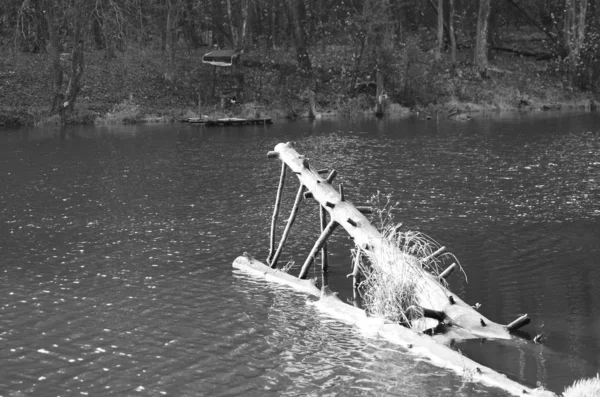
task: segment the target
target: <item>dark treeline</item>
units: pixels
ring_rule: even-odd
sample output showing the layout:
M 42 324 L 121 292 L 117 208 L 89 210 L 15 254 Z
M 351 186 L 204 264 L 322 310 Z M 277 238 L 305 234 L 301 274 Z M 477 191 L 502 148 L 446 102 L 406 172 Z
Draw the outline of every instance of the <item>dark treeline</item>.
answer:
M 244 49 L 246 54 L 259 51 L 263 54 L 285 51 L 294 54 L 294 64 L 299 73 L 314 74 L 326 67 L 329 72 L 339 74 L 340 88 L 350 93 L 375 70 L 382 70 L 389 75 L 407 72 L 411 65 L 410 51 L 432 52 L 434 61 L 444 61 L 454 69 L 469 70 L 483 80 L 497 71 L 492 58 L 494 52 L 502 51 L 556 62 L 557 68 L 575 88 L 596 91 L 600 80 L 600 0 L 251 0 L 3 0 L 0 6 L 0 44 L 21 53 L 46 53 L 53 72 L 52 110 L 59 113 L 73 109 L 84 72 L 84 53 L 92 51 L 103 52 L 105 59 L 113 58 L 133 48 L 158 49 L 164 62 L 164 78 L 168 81 L 178 80 L 178 53 L 218 47 Z M 507 31 L 529 27 L 531 46 L 518 48 L 506 42 Z M 325 53 L 330 58 L 339 57 L 340 70 L 333 71 L 322 60 Z M 457 51 L 470 53 L 465 59 L 457 59 Z M 406 78 L 402 86 L 405 92 L 409 83 Z M 69 63 L 65 69 L 65 56 Z

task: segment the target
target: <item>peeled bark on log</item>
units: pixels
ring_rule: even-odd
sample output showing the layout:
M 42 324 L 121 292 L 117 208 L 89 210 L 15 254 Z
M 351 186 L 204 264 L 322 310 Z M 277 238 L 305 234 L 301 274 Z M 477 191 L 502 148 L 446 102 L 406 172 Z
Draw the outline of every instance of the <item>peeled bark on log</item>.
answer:
M 401 249 L 391 245 L 358 209 L 350 201 L 342 201 L 338 191 L 318 174 L 317 170 L 313 168 L 304 161 L 304 156 L 298 155 L 289 142 L 278 144 L 275 149 L 283 163 L 285 163 L 317 201 L 329 212 L 331 221 L 339 224 L 350 234 L 356 245 L 362 249 L 366 247 L 373 252 L 380 250 L 387 252 Z M 438 278 L 426 273 L 423 277 L 419 279 L 418 292 L 418 298 L 421 306 L 445 313 L 447 321 L 452 325 L 462 328 L 475 336 L 490 338 L 499 338 L 508 339 L 512 337 L 506 327 L 488 319 L 459 298 L 440 283 Z M 453 302 L 448 299 L 452 294 Z M 307 274 L 303 271 L 301 277 Z

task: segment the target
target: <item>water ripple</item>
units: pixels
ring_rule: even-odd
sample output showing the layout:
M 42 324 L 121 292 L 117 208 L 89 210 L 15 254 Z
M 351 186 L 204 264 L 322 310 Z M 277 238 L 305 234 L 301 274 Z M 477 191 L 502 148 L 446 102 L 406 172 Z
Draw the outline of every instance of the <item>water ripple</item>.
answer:
M 418 360 L 381 340 L 367 339 L 355 329 L 322 316 L 300 294 L 231 272 L 231 261 L 245 250 L 259 258 L 266 257 L 273 202 L 280 166 L 264 157 L 280 141 L 294 141 L 315 167 L 340 170 L 336 182 L 345 184 L 348 200 L 361 205 L 379 189 L 400 203 L 394 215 L 408 227 L 431 234 L 458 255 L 469 276 L 469 284 L 455 277 L 452 285 L 468 301 L 481 302 L 483 314 L 507 322 L 523 311 L 535 318 L 534 330 L 549 333 L 547 349 L 511 349 L 477 345 L 470 354 L 483 353 L 482 362 L 498 369 L 519 361 L 519 370 L 505 369 L 516 379 L 533 386 L 538 380 L 557 391 L 598 365 L 600 301 L 596 293 L 600 279 L 597 268 L 600 164 L 600 134 L 587 126 L 598 124 L 593 116 L 568 118 L 568 124 L 544 122 L 488 120 L 461 125 L 413 120 L 376 122 L 367 120 L 277 125 L 272 128 L 224 129 L 218 132 L 181 125 L 71 130 L 64 141 L 52 134 L 25 133 L 17 139 L 0 138 L 1 177 L 0 212 L 0 389 L 12 395 L 47 395 L 254 396 L 339 395 L 358 396 L 503 395 Z M 316 207 L 304 205 L 281 260 L 301 263 L 319 234 Z M 331 238 L 332 285 L 344 295 L 350 290 L 345 278 L 350 241 L 341 232 Z M 291 176 L 283 200 L 283 215 L 291 208 L 297 184 Z M 546 362 L 568 363 L 556 372 Z

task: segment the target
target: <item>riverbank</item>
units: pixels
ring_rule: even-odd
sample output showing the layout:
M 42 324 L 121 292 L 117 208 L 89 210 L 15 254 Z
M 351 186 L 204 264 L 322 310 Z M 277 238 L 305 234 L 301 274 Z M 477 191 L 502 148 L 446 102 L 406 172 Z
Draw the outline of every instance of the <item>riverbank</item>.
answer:
M 309 73 L 299 70 L 291 60 L 291 54 L 283 50 L 266 55 L 258 51 L 249 51 L 244 57 L 245 88 L 243 101 L 223 108 L 217 98 L 211 97 L 213 68 L 201 63 L 201 57 L 208 49 L 180 52 L 177 61 L 177 79 L 171 83 L 164 78 L 164 55 L 158 50 L 130 50 L 109 59 L 100 51 L 86 53 L 86 67 L 75 111 L 66 115 L 64 122 L 71 124 L 101 124 L 155 122 L 169 122 L 192 117 L 269 117 L 273 119 L 315 117 L 344 117 L 374 115 L 376 106 L 374 77 L 367 74 L 356 80 L 353 90 L 348 89 L 346 72 L 351 65 L 334 55 L 344 51 L 341 47 L 331 46 L 324 49 L 315 49 L 313 70 Z M 496 53 L 489 79 L 482 79 L 470 70 L 471 50 L 459 51 L 457 67 L 453 69 L 448 60 L 436 63 L 431 52 L 419 51 L 414 55 L 398 54 L 398 63 L 407 62 L 410 66 L 398 66 L 397 75 L 392 67 L 386 77 L 385 114 L 394 116 L 415 114 L 432 115 L 461 119 L 464 114 L 485 111 L 519 111 L 573 109 L 596 110 L 599 99 L 591 93 L 574 89 L 551 61 L 517 56 L 510 53 Z M 5 48 L 6 57 L 0 60 L 0 126 L 61 124 L 60 118 L 48 112 L 52 93 L 51 64 L 48 55 L 18 53 Z

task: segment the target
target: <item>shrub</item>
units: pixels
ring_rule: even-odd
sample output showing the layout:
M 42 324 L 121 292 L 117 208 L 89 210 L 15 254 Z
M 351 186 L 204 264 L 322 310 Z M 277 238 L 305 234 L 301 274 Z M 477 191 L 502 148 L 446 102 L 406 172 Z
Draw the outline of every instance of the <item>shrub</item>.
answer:
M 131 95 L 130 98 L 121 102 L 121 103 L 114 105 L 113 109 L 109 112 L 100 118 L 96 119 L 96 124 L 133 124 L 139 122 L 140 113 L 140 109 L 139 105 L 135 103 Z

